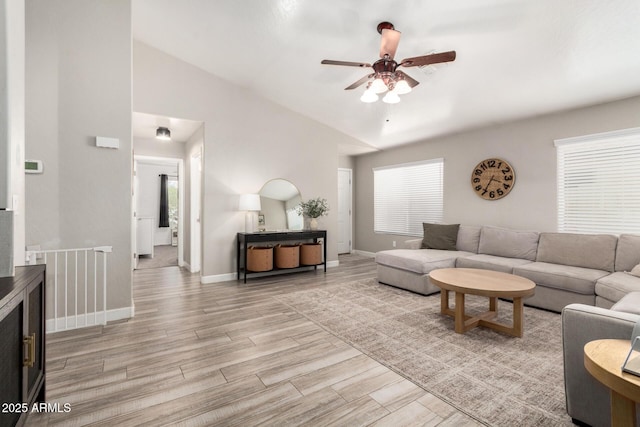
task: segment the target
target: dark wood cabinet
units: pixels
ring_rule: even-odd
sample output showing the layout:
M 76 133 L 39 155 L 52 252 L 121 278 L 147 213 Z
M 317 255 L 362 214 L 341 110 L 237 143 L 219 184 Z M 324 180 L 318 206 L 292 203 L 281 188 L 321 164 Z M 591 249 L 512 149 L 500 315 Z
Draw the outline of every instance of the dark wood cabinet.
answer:
M 300 231 L 270 232 L 242 233 L 237 233 L 237 263 L 238 281 L 243 277 L 245 283 L 248 276 L 257 276 L 278 274 L 315 269 L 321 264 L 324 268 L 324 272 L 326 272 L 327 255 L 327 230 L 302 230 Z M 247 250 L 250 245 L 262 245 L 292 243 L 301 243 L 311 241 L 317 243 L 322 240 L 323 252 L 322 262 L 316 265 L 287 269 L 281 269 L 275 268 L 267 272 L 252 272 L 247 270 Z
M 22 425 L 35 402 L 45 402 L 45 284 L 45 267 L 41 265 L 23 267 L 17 267 L 15 277 L 0 278 L 0 385 L 0 426 Z

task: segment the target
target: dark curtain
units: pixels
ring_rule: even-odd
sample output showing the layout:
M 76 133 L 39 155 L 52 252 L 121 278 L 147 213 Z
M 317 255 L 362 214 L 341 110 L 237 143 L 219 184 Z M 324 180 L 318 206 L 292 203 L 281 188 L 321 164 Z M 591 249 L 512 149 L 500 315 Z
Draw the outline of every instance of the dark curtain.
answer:
M 160 202 L 159 223 L 159 227 L 169 227 L 169 217 L 168 194 L 168 176 L 165 174 L 160 174 Z

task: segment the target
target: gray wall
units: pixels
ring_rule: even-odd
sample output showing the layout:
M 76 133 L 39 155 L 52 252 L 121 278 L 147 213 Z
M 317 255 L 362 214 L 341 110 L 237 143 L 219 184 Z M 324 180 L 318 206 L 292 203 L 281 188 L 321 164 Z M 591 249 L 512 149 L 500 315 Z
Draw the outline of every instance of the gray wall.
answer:
M 125 308 L 132 306 L 131 277 L 131 172 L 132 153 L 131 130 L 131 5 L 129 0 L 26 0 L 27 41 L 26 143 L 27 157 L 44 160 L 44 175 L 28 175 L 26 184 L 28 224 L 27 245 L 39 244 L 44 249 L 72 248 L 112 245 L 114 250 L 110 257 L 108 309 Z M 120 149 L 96 148 L 95 136 L 119 138 Z
M 486 224 L 518 229 L 556 231 L 556 156 L 554 140 L 564 138 L 634 127 L 639 126 L 640 108 L 640 96 L 625 100 L 483 128 L 357 157 L 354 183 L 355 187 L 355 239 L 358 250 L 373 252 L 391 248 L 393 240 L 401 242 L 409 237 L 373 233 L 373 175 L 372 168 L 426 159 L 443 157 L 445 166 L 444 177 L 444 222 L 481 225 Z M 500 157 L 510 162 L 516 171 L 516 183 L 511 193 L 504 198 L 496 201 L 486 201 L 475 195 L 471 188 L 470 180 L 473 167 L 482 160 L 491 157 Z
M 183 159 L 185 154 L 185 142 L 169 141 L 163 141 L 159 142 L 159 140 L 154 138 L 150 139 L 133 137 L 134 155 L 138 155 L 155 157 L 176 158 Z
M 339 168 L 350 169 L 354 169 L 355 165 L 355 157 L 351 156 L 341 155 L 338 158 L 338 166 Z
M 6 209 L 8 205 L 9 176 L 10 170 L 8 160 L 9 144 L 7 126 L 8 112 L 7 83 L 7 29 L 6 0 L 1 0 L 0 3 L 0 96 L 0 209 Z
M 134 42 L 134 109 L 170 117 L 183 117 L 204 122 L 206 130 L 204 145 L 203 232 L 203 276 L 210 276 L 204 280 L 221 280 L 230 278 L 235 270 L 235 234 L 244 229 L 244 213 L 238 211 L 239 194 L 258 192 L 264 183 L 273 178 L 286 178 L 300 189 L 303 199 L 325 197 L 331 206 L 337 206 L 337 142 L 356 143 L 352 138 L 266 100 L 243 88 L 238 87 L 139 42 Z M 337 248 L 331 237 L 337 235 L 337 219 L 335 209 L 326 217 L 321 218 L 320 226 L 328 230 L 328 261 L 337 260 Z

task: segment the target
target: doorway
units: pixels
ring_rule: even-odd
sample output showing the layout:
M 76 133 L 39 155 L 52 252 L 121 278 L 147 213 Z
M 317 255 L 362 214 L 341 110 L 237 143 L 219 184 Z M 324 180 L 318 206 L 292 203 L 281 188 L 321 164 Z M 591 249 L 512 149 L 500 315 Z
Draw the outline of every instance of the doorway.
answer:
M 183 252 L 184 198 L 183 159 L 143 156 L 134 155 L 134 176 L 135 209 L 134 215 L 135 225 L 135 249 L 134 253 L 137 260 L 136 267 L 138 269 L 178 266 L 183 264 Z M 165 211 L 166 219 L 160 222 L 161 208 Z M 164 196 L 166 203 L 159 202 Z
M 337 242 L 338 254 L 346 254 L 351 253 L 352 249 L 352 169 L 338 168 L 338 237 Z

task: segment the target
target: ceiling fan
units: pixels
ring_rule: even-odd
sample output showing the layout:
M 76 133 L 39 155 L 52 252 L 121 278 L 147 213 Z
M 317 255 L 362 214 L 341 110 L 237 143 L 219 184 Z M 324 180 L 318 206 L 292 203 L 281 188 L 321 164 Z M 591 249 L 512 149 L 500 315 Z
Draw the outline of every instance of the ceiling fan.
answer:
M 410 92 L 419 82 L 397 68 L 400 67 L 414 67 L 454 61 L 456 57 L 456 51 L 437 53 L 414 57 L 406 58 L 398 63 L 394 59 L 401 35 L 390 22 L 382 22 L 377 25 L 377 30 L 381 35 L 380 59 L 372 64 L 366 63 L 322 59 L 321 64 L 360 67 L 372 67 L 374 72 L 367 75 L 344 89 L 351 90 L 367 83 L 367 87 L 360 101 L 365 102 L 374 102 L 378 100 L 378 94 L 387 93 L 382 100 L 387 103 L 396 103 L 400 101 L 399 95 Z

